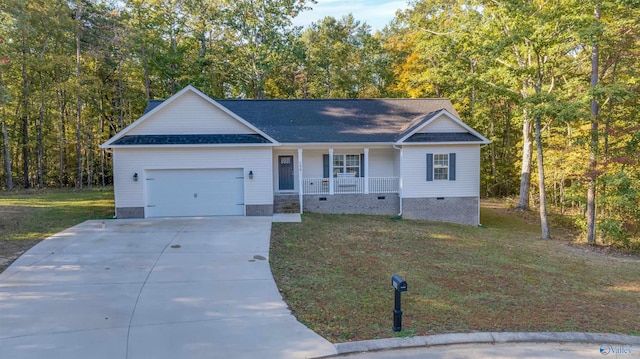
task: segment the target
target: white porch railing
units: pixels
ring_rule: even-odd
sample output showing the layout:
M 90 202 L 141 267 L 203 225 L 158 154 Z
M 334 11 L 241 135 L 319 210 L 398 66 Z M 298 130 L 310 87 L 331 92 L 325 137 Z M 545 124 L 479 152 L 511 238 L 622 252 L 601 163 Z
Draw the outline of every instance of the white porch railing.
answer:
M 399 193 L 399 177 L 369 177 L 369 193 Z
M 359 177 L 337 177 L 335 178 L 303 178 L 303 194 L 307 194 L 311 195 L 318 194 L 330 194 L 330 181 L 334 181 L 334 194 L 365 194 L 365 189 L 364 182 L 365 178 Z M 399 193 L 399 177 L 369 177 L 369 193 Z

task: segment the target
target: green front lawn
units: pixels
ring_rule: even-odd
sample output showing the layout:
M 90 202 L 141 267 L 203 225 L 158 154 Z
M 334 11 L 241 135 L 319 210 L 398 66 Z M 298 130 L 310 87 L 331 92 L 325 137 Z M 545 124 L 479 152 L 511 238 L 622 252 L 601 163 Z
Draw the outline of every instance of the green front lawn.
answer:
M 113 188 L 96 188 L 88 190 L 24 190 L 12 192 L 0 192 L 0 273 L 4 270 L 12 261 L 35 244 L 51 235 L 89 219 L 101 219 L 112 218 L 114 214 L 113 195 Z
M 481 209 L 484 228 L 440 223 L 403 220 L 397 221 L 382 216 L 305 214 L 301 224 L 279 223 L 273 225 L 270 261 L 278 285 L 285 299 L 298 319 L 334 343 L 396 336 L 392 329 L 393 292 L 390 276 L 396 272 L 407 279 L 409 291 L 403 294 L 403 331 L 399 335 L 424 335 L 455 332 L 494 331 L 578 331 L 619 333 L 640 335 L 640 260 L 636 257 L 619 257 L 593 252 L 584 247 L 567 245 L 568 240 L 539 240 L 539 227 L 525 215 L 495 206 Z
M 112 218 L 114 214 L 113 191 L 111 187 L 86 190 L 54 190 L 6 192 L 0 192 L 0 239 L 20 240 L 25 239 L 42 239 L 61 230 L 90 219 Z

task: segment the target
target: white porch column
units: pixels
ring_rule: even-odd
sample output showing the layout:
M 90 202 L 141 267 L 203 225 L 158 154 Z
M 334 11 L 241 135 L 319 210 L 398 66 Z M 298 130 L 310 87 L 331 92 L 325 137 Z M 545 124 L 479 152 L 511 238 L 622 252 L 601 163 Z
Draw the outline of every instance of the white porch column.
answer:
M 334 184 L 333 171 L 334 173 L 333 164 L 333 158 L 334 152 L 333 148 L 330 148 L 329 151 L 329 194 L 332 195 L 334 194 Z
M 400 169 L 399 178 L 399 206 L 400 204 L 399 216 L 402 216 L 403 210 L 403 188 L 404 166 L 404 158 L 403 154 L 404 150 L 403 151 L 404 147 L 400 147 L 400 166 L 399 171 Z
M 364 148 L 364 194 L 369 194 L 369 150 L 368 148 Z
M 300 206 L 299 211 L 302 215 L 303 211 L 303 194 L 304 189 L 303 184 L 304 186 L 303 175 L 303 161 L 302 159 L 303 151 L 300 147 L 298 150 L 298 178 L 299 198 L 299 202 Z

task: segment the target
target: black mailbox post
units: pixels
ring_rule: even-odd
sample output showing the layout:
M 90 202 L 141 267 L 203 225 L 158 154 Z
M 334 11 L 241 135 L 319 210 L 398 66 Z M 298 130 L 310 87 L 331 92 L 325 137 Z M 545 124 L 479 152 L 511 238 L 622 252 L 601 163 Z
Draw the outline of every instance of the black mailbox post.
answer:
M 408 290 L 407 282 L 403 278 L 396 274 L 394 274 L 391 279 L 391 283 L 394 288 L 395 296 L 395 304 L 393 312 L 393 330 L 397 332 L 402 331 L 402 321 L 401 298 L 401 293 Z

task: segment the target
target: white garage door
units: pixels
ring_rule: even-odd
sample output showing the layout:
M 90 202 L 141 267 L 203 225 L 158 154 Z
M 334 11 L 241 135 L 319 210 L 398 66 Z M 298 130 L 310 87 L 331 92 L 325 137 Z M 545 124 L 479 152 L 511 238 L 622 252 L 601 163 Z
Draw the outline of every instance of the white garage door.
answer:
M 146 217 L 212 216 L 219 215 L 244 215 L 244 181 L 242 169 L 200 169 L 196 170 L 145 170 L 145 176 L 147 207 L 145 213 Z

